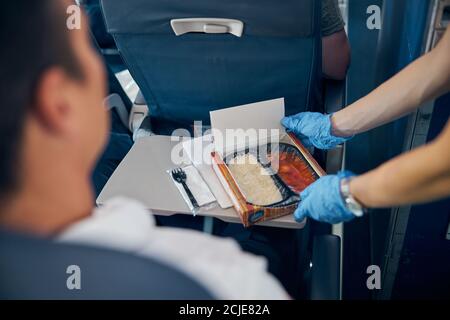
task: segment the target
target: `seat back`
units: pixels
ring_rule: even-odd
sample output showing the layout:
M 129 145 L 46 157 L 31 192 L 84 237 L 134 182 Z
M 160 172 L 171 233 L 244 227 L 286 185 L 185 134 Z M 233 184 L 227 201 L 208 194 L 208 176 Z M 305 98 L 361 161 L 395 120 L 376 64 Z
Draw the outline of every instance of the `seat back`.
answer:
M 114 40 L 111 35 L 107 33 L 105 25 L 100 6 L 100 0 L 79 0 L 80 3 L 89 18 L 90 26 L 91 31 L 101 49 L 110 49 L 115 48 L 115 44 Z
M 197 120 L 209 125 L 209 111 L 275 98 L 284 97 L 286 101 L 286 114 L 290 114 L 317 108 L 319 103 L 321 70 L 321 42 L 320 19 L 321 1 L 309 0 L 287 0 L 283 1 L 265 0 L 256 1 L 244 0 L 194 0 L 190 1 L 168 0 L 107 0 L 101 2 L 108 30 L 114 37 L 117 45 L 132 75 L 140 87 L 149 105 L 151 115 L 154 120 L 170 122 L 179 127 L 187 127 Z M 220 33 L 220 25 L 208 25 L 206 32 L 190 32 L 176 36 L 171 25 L 171 19 L 216 18 L 237 20 L 243 23 L 243 32 L 241 37 L 228 33 Z
M 63 244 L 57 244 L 47 240 L 37 239 L 15 234 L 0 232 L 0 299 L 177 299 L 211 299 L 211 295 L 194 281 L 171 267 L 150 259 L 141 258 L 128 254 L 82 246 Z M 67 272 L 68 267 L 75 265 L 80 268 L 80 290 L 68 290 L 67 281 L 71 274 Z

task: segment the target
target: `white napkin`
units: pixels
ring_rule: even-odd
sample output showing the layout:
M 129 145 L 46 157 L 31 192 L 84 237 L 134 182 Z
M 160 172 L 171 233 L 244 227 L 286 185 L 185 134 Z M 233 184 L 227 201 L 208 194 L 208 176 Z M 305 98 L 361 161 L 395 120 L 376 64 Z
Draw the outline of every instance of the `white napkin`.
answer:
M 233 205 L 230 198 L 217 177 L 212 166 L 212 161 L 211 152 L 214 151 L 214 145 L 212 141 L 212 135 L 205 135 L 200 137 L 199 137 L 182 142 L 184 150 L 191 161 L 200 173 L 207 185 L 209 186 L 219 205 L 223 209 L 231 208 Z
M 208 186 L 196 168 L 192 165 L 181 168 L 186 174 L 187 178 L 186 183 L 189 189 L 200 207 L 202 207 L 216 202 L 216 199 L 210 190 Z M 179 191 L 188 205 L 190 209 L 195 215 L 196 211 L 187 194 L 182 184 L 175 181 L 172 176 L 170 172 L 171 177 Z

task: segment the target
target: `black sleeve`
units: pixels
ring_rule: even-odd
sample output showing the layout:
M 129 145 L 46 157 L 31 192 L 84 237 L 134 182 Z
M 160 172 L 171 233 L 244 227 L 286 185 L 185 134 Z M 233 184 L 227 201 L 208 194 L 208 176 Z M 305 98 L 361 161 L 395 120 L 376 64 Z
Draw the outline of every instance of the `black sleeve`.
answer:
M 338 0 L 322 0 L 322 19 L 321 24 L 322 32 L 322 36 L 328 36 L 340 31 L 344 28 L 345 24 L 342 17 L 340 9 L 338 4 Z

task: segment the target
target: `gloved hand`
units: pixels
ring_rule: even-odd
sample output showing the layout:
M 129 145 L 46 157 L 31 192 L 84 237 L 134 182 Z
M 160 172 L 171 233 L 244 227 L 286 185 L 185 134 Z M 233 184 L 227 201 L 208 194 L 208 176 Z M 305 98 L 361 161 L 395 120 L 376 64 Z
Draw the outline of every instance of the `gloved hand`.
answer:
M 353 137 L 343 138 L 334 136 L 331 131 L 331 115 L 325 115 L 320 113 L 304 112 L 293 116 L 285 117 L 282 121 L 283 126 L 294 133 L 299 138 L 306 148 L 309 148 L 313 146 L 320 149 L 331 149 Z
M 340 189 L 340 183 L 341 179 L 353 176 L 355 175 L 348 171 L 342 171 L 335 175 L 330 175 L 322 177 L 303 191 L 300 195 L 301 201 L 297 209 L 294 214 L 296 221 L 301 222 L 306 216 L 318 221 L 334 224 L 342 222 L 346 222 L 351 220 L 356 217 L 352 212 L 347 209 L 341 196 Z

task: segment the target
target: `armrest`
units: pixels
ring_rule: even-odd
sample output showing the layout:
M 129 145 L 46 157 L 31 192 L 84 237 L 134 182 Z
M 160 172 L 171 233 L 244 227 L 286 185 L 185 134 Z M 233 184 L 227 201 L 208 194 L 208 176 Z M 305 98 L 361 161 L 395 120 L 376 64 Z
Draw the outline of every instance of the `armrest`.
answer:
M 324 105 L 326 114 L 330 114 L 338 111 L 345 107 L 346 103 L 346 80 L 341 81 L 331 80 L 326 80 L 324 83 L 324 88 L 325 98 Z M 337 172 L 342 168 L 342 164 L 344 160 L 344 146 L 342 145 L 334 149 L 328 151 L 326 155 L 326 170 L 328 174 L 333 174 Z
M 139 105 L 147 105 L 147 103 L 143 94 L 141 90 L 139 90 L 139 91 L 135 99 L 135 100 L 134 104 Z
M 129 123 L 130 130 L 132 130 L 133 134 L 133 141 L 136 141 L 141 138 L 153 135 L 152 129 L 151 118 L 149 114 L 148 106 L 144 96 L 141 90 L 139 90 L 132 107 Z
M 311 291 L 311 300 L 336 300 L 340 299 L 340 238 L 333 235 L 322 235 L 314 238 L 312 258 Z
M 110 95 L 104 99 L 104 103 L 105 107 L 109 110 L 116 109 L 118 115 L 123 125 L 128 128 L 129 113 L 120 95 L 119 95 L 115 93 Z

